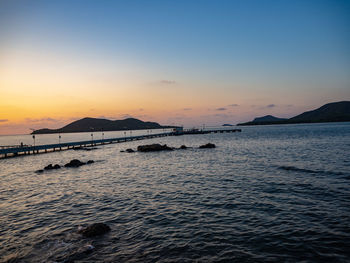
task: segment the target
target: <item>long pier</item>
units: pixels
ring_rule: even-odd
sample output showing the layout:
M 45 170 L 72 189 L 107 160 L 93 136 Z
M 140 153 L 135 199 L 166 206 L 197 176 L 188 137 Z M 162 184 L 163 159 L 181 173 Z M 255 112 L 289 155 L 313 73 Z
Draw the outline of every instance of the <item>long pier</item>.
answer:
M 219 130 L 186 130 L 179 132 L 165 132 L 161 133 L 144 135 L 136 136 L 129 136 L 114 138 L 95 140 L 89 140 L 83 141 L 62 143 L 56 144 L 51 144 L 32 146 L 11 146 L 7 148 L 3 147 L 0 147 L 0 159 L 11 157 L 21 156 L 35 154 L 45 153 L 59 151 L 74 149 L 80 149 L 84 147 L 90 147 L 108 144 L 139 140 L 156 138 L 159 137 L 171 136 L 180 135 L 203 134 L 213 133 L 240 132 L 240 129 L 223 129 Z
M 108 144 L 139 140 L 155 138 L 159 137 L 163 137 L 172 135 L 172 132 L 168 132 L 166 133 L 151 134 L 147 135 L 122 137 L 105 139 L 95 140 L 90 140 L 74 142 L 70 142 L 57 144 L 50 144 L 33 146 L 15 147 L 0 149 L 0 158 L 14 157 L 15 156 L 26 155 L 44 153 L 59 151 L 73 149 L 79 149 L 83 147 L 90 147 Z

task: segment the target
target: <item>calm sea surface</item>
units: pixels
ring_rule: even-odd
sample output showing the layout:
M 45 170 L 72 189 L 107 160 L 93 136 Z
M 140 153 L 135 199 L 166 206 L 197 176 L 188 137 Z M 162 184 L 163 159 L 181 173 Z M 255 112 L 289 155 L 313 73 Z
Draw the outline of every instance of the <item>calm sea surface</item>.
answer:
M 350 262 L 350 123 L 294 125 L 254 127 L 243 127 L 241 133 L 194 135 L 161 138 L 141 141 L 106 145 L 91 151 L 66 151 L 0 160 L 0 262 L 301 262 Z M 150 143 L 165 143 L 170 146 L 179 147 L 183 144 L 194 148 L 169 152 L 147 153 L 120 153 L 124 149 Z M 102 221 L 113 229 L 105 235 L 93 238 L 83 238 L 77 233 L 78 227 Z M 62 165 L 75 158 L 85 161 L 92 159 L 96 163 L 78 168 L 64 168 L 38 174 L 34 172 L 51 163 Z M 2 145 L 25 143 L 32 144 L 31 136 L 1 136 L 0 141 Z M 197 149 L 200 144 L 216 143 L 217 149 Z M 37 141 L 48 142 L 47 138 L 38 136 Z M 79 134 L 73 134 L 73 138 L 79 138 Z M 89 138 L 89 133 L 81 136 Z M 61 135 L 68 139 L 69 135 Z

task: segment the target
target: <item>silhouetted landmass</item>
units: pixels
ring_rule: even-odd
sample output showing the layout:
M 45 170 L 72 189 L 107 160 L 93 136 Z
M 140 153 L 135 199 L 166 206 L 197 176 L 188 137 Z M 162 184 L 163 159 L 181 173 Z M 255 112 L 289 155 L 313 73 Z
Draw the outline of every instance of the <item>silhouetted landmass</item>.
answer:
M 340 102 L 328 103 L 317 109 L 310 111 L 305 112 L 289 119 L 282 119 L 269 115 L 259 118 L 255 118 L 253 121 L 244 123 L 236 124 L 241 126 L 248 125 L 256 125 L 279 124 L 285 124 L 308 123 L 335 122 L 343 122 L 350 121 L 350 101 L 342 101 Z
M 222 126 L 228 127 L 233 126 L 235 125 L 229 124 L 223 124 Z
M 140 120 L 133 118 L 129 118 L 122 120 L 116 120 L 114 121 L 106 119 L 88 118 L 84 118 L 73 122 L 61 128 L 57 129 L 41 129 L 33 131 L 32 134 L 40 134 L 63 133 L 88 132 L 97 131 L 112 131 L 131 130 L 152 129 L 171 128 L 174 126 L 162 126 L 155 122 L 144 122 Z
M 252 121 L 255 122 L 269 122 L 284 121 L 288 119 L 283 118 L 278 118 L 274 116 L 270 115 L 265 115 L 267 116 L 259 117 L 256 118 Z

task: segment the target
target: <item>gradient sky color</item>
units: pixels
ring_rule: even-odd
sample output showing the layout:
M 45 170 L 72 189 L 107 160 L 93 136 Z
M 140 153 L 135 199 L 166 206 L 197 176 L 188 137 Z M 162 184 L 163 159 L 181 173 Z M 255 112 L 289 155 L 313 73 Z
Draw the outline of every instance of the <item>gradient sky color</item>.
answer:
M 162 123 L 190 126 L 199 125 L 217 125 L 247 121 L 257 116 L 271 114 L 281 117 L 290 117 L 330 102 L 350 99 L 350 1 L 257 1 L 90 1 L 34 1 L 1 0 L 0 5 L 0 134 L 30 133 L 29 128 L 56 128 L 85 116 L 120 119 L 130 116 Z

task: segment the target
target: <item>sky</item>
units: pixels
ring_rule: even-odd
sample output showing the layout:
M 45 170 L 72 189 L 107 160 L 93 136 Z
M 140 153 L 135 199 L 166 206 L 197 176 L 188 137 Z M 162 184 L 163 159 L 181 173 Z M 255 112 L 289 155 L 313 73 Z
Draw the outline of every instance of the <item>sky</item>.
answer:
M 156 121 L 162 124 L 192 126 L 234 124 L 269 114 L 279 117 L 290 117 L 319 107 L 326 103 L 350 99 L 350 1 L 325 1 L 321 0 L 271 1 L 267 0 L 217 1 L 188 0 L 168 1 L 107 0 L 97 1 L 88 0 L 80 1 L 0 0 L 0 134 L 25 134 L 39 128 L 58 128 L 80 118 L 87 117 L 121 119 L 132 117 L 147 121 Z

